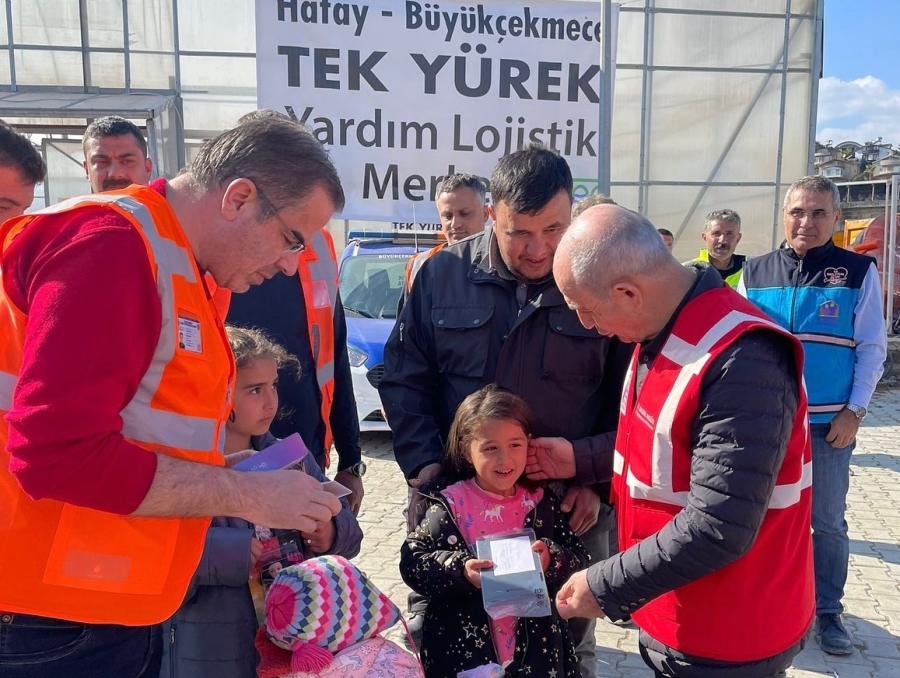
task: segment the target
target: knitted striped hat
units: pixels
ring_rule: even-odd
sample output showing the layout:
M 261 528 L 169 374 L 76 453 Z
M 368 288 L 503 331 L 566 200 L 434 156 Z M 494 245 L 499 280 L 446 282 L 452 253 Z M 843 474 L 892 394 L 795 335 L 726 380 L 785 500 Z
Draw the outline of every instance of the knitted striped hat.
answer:
M 293 653 L 291 666 L 294 671 L 320 671 L 331 662 L 334 654 L 352 644 L 371 637 L 392 626 L 400 619 L 400 610 L 366 578 L 363 573 L 341 556 L 321 556 L 286 567 L 279 572 L 267 593 L 265 606 L 267 635 L 274 644 Z

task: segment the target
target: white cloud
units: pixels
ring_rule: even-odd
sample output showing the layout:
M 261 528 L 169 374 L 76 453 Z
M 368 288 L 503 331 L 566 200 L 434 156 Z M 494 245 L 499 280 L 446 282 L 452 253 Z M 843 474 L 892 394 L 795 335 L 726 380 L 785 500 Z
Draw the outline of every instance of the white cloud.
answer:
M 861 143 L 882 137 L 883 142 L 892 143 L 896 148 L 900 143 L 900 90 L 892 90 L 881 80 L 871 75 L 848 82 L 832 77 L 827 77 L 820 80 L 817 128 L 817 140 L 824 142 L 831 140 L 836 144 L 851 139 Z

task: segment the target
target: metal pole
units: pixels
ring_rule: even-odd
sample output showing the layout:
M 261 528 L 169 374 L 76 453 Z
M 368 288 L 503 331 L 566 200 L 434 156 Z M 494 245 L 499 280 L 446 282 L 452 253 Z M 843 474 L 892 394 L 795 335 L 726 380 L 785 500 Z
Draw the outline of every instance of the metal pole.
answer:
M 895 290 L 895 270 L 897 227 L 898 205 L 898 188 L 900 188 L 900 175 L 893 175 L 891 183 L 891 197 L 890 202 L 891 208 L 889 230 L 890 237 L 889 254 L 887 267 L 888 271 L 888 293 L 887 297 L 888 301 L 886 311 L 887 330 L 889 334 L 893 333 L 893 306 Z
M 178 0 L 172 0 L 173 24 L 174 79 L 174 88 L 175 92 L 174 103 L 174 129 L 173 134 L 176 153 L 176 163 L 178 169 L 184 167 L 186 162 L 183 105 L 180 60 L 180 34 L 178 8 Z
M 122 0 L 123 22 L 123 51 L 124 65 L 125 89 L 126 93 L 131 91 L 131 75 L 130 52 L 129 30 L 128 9 L 128 0 Z
M 809 127 L 809 143 L 806 175 L 814 174 L 814 163 L 816 128 L 816 116 L 819 92 L 819 81 L 822 76 L 823 58 L 824 5 L 824 0 L 817 0 L 814 30 L 814 38 L 810 76 L 810 104 Z
M 613 60 L 612 49 L 612 0 L 601 0 L 601 33 L 602 39 L 601 50 L 601 74 L 598 113 L 599 117 L 598 136 L 600 142 L 598 148 L 598 191 L 609 196 L 610 191 L 611 171 L 610 154 L 611 150 L 612 112 L 613 103 L 612 98 L 612 64 Z
M 6 0 L 5 6 L 6 12 L 8 53 L 10 77 L 10 88 L 13 92 L 17 91 L 15 63 L 14 38 L 13 31 L 12 6 L 12 0 Z
M 787 0 L 785 18 L 782 59 L 782 79 L 780 97 L 780 110 L 776 165 L 774 210 L 773 215 L 772 248 L 774 249 L 777 242 L 780 219 L 780 188 L 782 177 L 782 165 L 786 106 L 787 72 L 789 58 L 791 11 L 791 0 Z
M 887 295 L 888 287 L 888 242 L 888 225 L 890 221 L 890 197 L 886 194 L 884 200 L 884 228 L 882 242 L 882 262 L 881 281 L 882 289 Z M 885 178 L 885 188 L 886 192 L 890 189 L 890 181 Z M 874 194 L 874 183 L 871 190 Z M 848 188 L 848 199 L 849 197 L 849 186 Z M 874 202 L 874 195 L 871 201 Z
M 646 165 L 647 151 L 649 147 L 648 133 L 649 125 L 649 118 L 651 110 L 650 104 L 652 97 L 652 71 L 648 68 L 652 59 L 652 23 L 654 15 L 651 10 L 656 0 L 650 0 L 644 11 L 644 34 L 643 55 L 640 142 L 638 212 L 643 215 L 647 189 L 646 181 L 648 173 Z
M 79 11 L 80 33 L 82 56 L 82 64 L 83 84 L 86 89 L 92 85 L 92 77 L 89 48 L 90 46 L 90 37 L 88 28 L 89 20 L 87 10 L 87 4 L 86 0 L 79 0 Z

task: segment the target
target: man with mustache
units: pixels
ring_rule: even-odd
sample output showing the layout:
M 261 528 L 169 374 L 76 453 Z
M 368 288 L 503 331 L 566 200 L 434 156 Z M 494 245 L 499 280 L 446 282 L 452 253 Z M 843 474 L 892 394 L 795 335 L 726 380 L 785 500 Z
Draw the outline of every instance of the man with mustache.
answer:
M 428 251 L 413 255 L 407 263 L 406 272 L 406 283 L 400 302 L 401 310 L 417 273 L 425 262 L 445 247 L 483 231 L 489 217 L 488 207 L 486 203 L 486 188 L 483 180 L 474 174 L 456 173 L 446 177 L 438 190 L 436 200 L 442 231 L 446 241 Z
M 145 185 L 150 183 L 153 167 L 152 161 L 147 155 L 147 144 L 139 128 L 129 121 L 118 116 L 106 116 L 93 120 L 85 131 L 82 142 L 85 159 L 82 163 L 93 193 L 128 187 L 132 184 Z
M 693 262 L 701 261 L 709 263 L 718 270 L 723 280 L 734 288 L 740 280 L 743 266 L 747 256 L 734 254 L 742 235 L 740 231 L 741 225 L 740 215 L 729 208 L 711 212 L 707 216 L 704 230 L 701 236 L 706 246 Z

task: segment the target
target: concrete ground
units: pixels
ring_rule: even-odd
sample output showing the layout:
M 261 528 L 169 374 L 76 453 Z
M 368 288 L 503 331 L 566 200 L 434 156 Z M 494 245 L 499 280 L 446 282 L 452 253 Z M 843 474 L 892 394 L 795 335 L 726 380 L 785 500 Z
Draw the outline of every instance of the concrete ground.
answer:
M 900 678 L 900 391 L 877 392 L 860 433 L 857 447 L 852 459 L 847 518 L 851 541 L 850 566 L 844 601 L 846 609 L 845 622 L 855 635 L 857 650 L 849 657 L 836 657 L 822 653 L 813 637 L 788 672 L 790 678 L 838 677 L 843 678 Z M 408 589 L 401 580 L 398 571 L 399 549 L 406 532 L 402 515 L 407 495 L 406 485 L 392 455 L 390 433 L 370 433 L 362 436 L 363 454 L 368 467 L 365 483 L 366 493 L 359 519 L 365 535 L 361 554 L 354 560 L 387 595 L 404 611 Z M 597 649 L 602 677 L 652 678 L 652 674 L 637 654 L 637 630 L 633 627 L 619 627 L 600 620 L 597 629 Z M 397 642 L 403 632 L 399 625 L 387 634 Z

